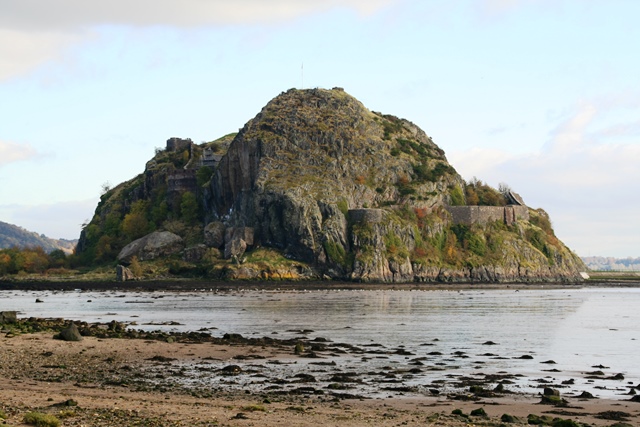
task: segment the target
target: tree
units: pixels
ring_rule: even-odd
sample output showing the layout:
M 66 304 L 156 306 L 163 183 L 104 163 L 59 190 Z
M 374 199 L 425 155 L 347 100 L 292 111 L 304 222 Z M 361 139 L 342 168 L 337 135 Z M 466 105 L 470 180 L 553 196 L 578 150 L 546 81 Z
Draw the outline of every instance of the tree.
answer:
M 499 183 L 498 190 L 500 193 L 506 197 L 507 193 L 508 193 L 512 191 L 509 185 L 505 183 L 501 182 L 503 183 Z
M 182 196 L 180 205 L 182 220 L 187 224 L 191 225 L 197 222 L 199 217 L 199 208 L 197 200 L 195 195 L 191 192 L 185 192 Z
M 99 262 L 108 261 L 114 258 L 117 254 L 114 249 L 114 238 L 108 235 L 101 236 L 96 245 L 95 252 L 95 260 Z
M 101 195 L 103 195 L 107 193 L 111 190 L 111 185 L 109 181 L 105 181 L 101 186 Z
M 198 186 L 202 186 L 209 182 L 213 174 L 213 170 L 209 167 L 208 166 L 204 166 L 200 168 L 199 168 L 196 173 L 197 184 Z
M 148 226 L 148 222 L 144 214 L 139 212 L 132 212 L 124 216 L 122 223 L 122 231 L 125 236 L 131 241 L 142 237 L 147 234 Z
M 465 189 L 467 204 L 467 205 L 471 205 L 475 206 L 479 204 L 479 198 L 473 186 L 469 185 Z
M 149 223 L 146 217 L 146 213 L 147 203 L 142 200 L 138 200 L 133 204 L 129 213 L 123 219 L 121 226 L 123 234 L 130 240 L 134 240 L 146 235 L 149 231 Z
M 60 268 L 65 266 L 66 264 L 66 256 L 65 252 L 60 249 L 57 249 L 48 254 L 49 262 L 50 266 L 53 267 Z
M 151 218 L 154 223 L 158 228 L 163 222 L 167 220 L 169 213 L 168 205 L 166 200 L 162 200 L 158 205 L 154 206 L 151 210 Z
M 10 268 L 12 259 L 10 255 L 7 250 L 0 250 L 0 275 L 3 275 L 9 273 Z
M 28 273 L 42 273 L 49 268 L 49 260 L 47 255 L 41 247 L 34 247 L 32 248 L 26 248 L 23 250 L 24 258 L 23 270 Z

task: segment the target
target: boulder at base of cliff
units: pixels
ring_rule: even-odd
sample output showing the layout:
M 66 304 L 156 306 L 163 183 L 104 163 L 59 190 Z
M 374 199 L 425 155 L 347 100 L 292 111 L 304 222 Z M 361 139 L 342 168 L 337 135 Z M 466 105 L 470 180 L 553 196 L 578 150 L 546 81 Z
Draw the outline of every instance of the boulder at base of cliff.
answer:
M 205 227 L 204 232 L 204 240 L 205 244 L 209 247 L 216 248 L 220 248 L 223 246 L 224 242 L 226 226 L 221 222 L 215 221 L 210 223 Z
M 239 258 L 243 255 L 247 248 L 254 244 L 254 229 L 251 227 L 232 227 L 226 229 L 225 236 L 225 243 L 224 256 L 228 259 L 234 257 Z
M 167 257 L 180 252 L 184 249 L 184 243 L 181 237 L 173 233 L 166 231 L 161 232 L 154 232 L 130 243 L 121 250 L 117 258 L 119 262 L 126 264 L 130 263 L 132 258 L 135 256 L 141 261 L 151 260 L 162 257 Z

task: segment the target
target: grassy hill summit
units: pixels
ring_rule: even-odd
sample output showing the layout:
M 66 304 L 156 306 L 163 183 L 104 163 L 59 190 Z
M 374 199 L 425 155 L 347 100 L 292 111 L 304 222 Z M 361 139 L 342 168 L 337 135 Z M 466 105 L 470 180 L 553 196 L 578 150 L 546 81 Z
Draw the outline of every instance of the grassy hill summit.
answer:
M 476 179 L 466 183 L 448 162 L 443 151 L 426 133 L 408 120 L 370 111 L 341 88 L 298 90 L 292 89 L 274 98 L 238 132 L 207 143 L 197 144 L 188 139 L 170 138 L 165 150 L 158 150 L 142 174 L 104 193 L 91 221 L 82 231 L 76 254 L 85 264 L 129 264 L 134 276 L 182 275 L 225 279 L 308 279 L 325 278 L 373 282 L 456 282 L 579 281 L 585 268 L 580 259 L 555 237 L 548 215 L 542 210 L 527 207 L 521 197 L 502 184 L 499 191 Z

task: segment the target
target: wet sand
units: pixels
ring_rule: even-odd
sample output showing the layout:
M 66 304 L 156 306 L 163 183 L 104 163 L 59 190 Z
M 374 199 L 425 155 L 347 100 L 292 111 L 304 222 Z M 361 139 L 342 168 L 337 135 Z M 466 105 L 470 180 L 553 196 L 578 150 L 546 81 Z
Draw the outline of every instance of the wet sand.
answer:
M 317 364 L 305 374 L 287 376 L 286 366 L 303 360 L 308 361 L 309 349 L 298 349 L 298 355 L 290 341 L 233 340 L 199 340 L 179 335 L 174 338 L 118 338 L 87 336 L 77 343 L 53 339 L 53 332 L 48 331 L 22 334 L 1 333 L 0 338 L 0 406 L 7 416 L 7 425 L 20 426 L 26 411 L 37 411 L 54 414 L 60 418 L 63 426 L 109 426 L 134 425 L 157 426 L 360 426 L 369 425 L 392 426 L 407 425 L 411 426 L 528 425 L 527 417 L 531 414 L 553 418 L 557 417 L 595 426 L 609 426 L 619 423 L 640 426 L 640 402 L 631 400 L 633 396 L 622 396 L 620 400 L 588 399 L 560 396 L 566 402 L 560 407 L 540 403 L 543 390 L 538 393 L 500 392 L 474 393 L 467 387 L 454 391 L 436 394 L 389 393 L 389 397 L 370 397 L 359 395 L 349 388 L 348 377 L 331 365 L 329 358 L 314 358 Z M 334 375 L 333 387 L 320 386 L 311 377 Z M 268 372 L 273 368 L 281 369 L 280 384 Z M 239 387 L 241 378 L 260 387 Z M 473 411 L 482 408 L 488 417 L 469 415 Z M 516 417 L 513 423 L 501 421 L 504 414 Z M 463 415 L 451 414 L 459 409 Z M 379 373 L 370 373 L 366 380 Z

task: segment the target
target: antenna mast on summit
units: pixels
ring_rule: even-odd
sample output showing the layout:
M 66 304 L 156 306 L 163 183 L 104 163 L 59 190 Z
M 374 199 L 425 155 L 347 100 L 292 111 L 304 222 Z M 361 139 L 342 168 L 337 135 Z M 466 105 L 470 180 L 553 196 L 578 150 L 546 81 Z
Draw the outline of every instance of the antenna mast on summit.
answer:
M 302 61 L 301 68 L 301 89 L 304 89 L 304 65 Z

